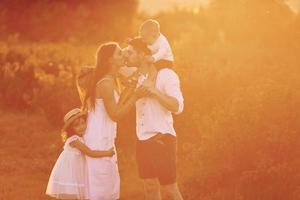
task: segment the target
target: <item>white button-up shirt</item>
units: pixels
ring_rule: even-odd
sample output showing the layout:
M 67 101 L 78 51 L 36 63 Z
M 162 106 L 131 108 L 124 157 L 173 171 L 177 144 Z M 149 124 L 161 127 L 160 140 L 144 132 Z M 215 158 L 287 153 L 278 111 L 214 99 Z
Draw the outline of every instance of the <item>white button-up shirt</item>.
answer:
M 153 136 L 158 132 L 163 133 L 168 133 L 177 136 L 173 126 L 173 120 L 172 113 L 164 107 L 155 99 L 146 97 L 139 99 L 136 103 L 136 128 L 137 136 L 139 140 L 146 140 Z M 178 111 L 174 114 L 180 114 L 183 110 L 184 105 L 184 101 L 180 87 L 180 83 L 177 74 L 173 70 L 165 68 L 159 71 L 157 75 L 155 87 L 161 92 L 169 96 L 176 98 L 178 102 L 179 106 Z M 139 79 L 140 84 L 145 80 L 145 76 L 140 76 Z

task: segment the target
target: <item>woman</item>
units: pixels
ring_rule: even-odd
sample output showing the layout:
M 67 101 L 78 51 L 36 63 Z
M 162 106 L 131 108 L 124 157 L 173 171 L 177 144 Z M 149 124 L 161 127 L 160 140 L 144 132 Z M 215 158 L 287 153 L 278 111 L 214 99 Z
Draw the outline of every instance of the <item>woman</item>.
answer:
M 124 102 L 119 101 L 119 94 L 117 90 L 116 77 L 119 68 L 124 65 L 123 55 L 121 49 L 117 43 L 111 43 L 106 43 L 100 46 L 97 52 L 96 59 L 96 66 L 87 91 L 84 101 L 84 107 L 89 109 L 86 134 L 84 138 L 87 146 L 93 150 L 107 150 L 114 146 L 114 143 L 116 135 L 116 121 L 130 110 L 134 105 L 139 96 L 143 95 L 143 91 L 136 92 L 132 95 Z M 89 196 L 91 200 L 111 200 L 119 198 L 120 188 L 120 181 L 117 163 L 117 157 L 115 154 L 113 157 L 99 158 L 95 159 L 95 158 L 86 157 L 87 161 L 89 184 Z

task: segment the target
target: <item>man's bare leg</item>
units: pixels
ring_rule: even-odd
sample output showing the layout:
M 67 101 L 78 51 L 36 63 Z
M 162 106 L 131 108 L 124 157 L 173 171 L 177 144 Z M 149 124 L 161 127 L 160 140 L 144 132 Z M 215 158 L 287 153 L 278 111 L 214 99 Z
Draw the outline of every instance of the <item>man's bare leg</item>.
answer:
M 145 199 L 148 200 L 161 200 L 160 189 L 159 183 L 157 179 L 144 179 L 144 183 Z
M 162 193 L 163 195 L 163 199 L 179 200 L 183 200 L 183 198 L 181 194 L 177 185 L 177 183 L 173 183 L 175 184 L 165 185 L 161 186 Z

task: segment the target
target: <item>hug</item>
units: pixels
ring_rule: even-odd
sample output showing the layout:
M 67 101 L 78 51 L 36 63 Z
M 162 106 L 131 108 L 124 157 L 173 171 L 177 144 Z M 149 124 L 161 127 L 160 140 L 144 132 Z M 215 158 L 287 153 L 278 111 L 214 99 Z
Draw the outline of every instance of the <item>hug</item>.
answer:
M 139 177 L 143 180 L 146 200 L 166 199 L 183 199 L 178 187 L 176 174 L 177 148 L 176 132 L 173 125 L 173 114 L 180 114 L 184 107 L 184 101 L 180 86 L 179 77 L 173 69 L 174 59 L 171 48 L 165 36 L 160 33 L 160 27 L 158 22 L 154 20 L 147 20 L 141 25 L 139 36 L 129 40 L 127 48 L 121 49 L 118 43 L 112 42 L 102 44 L 97 50 L 95 68 L 83 68 L 77 78 L 77 84 L 82 104 L 81 108 L 76 108 L 68 112 L 64 118 L 64 125 L 62 132 L 64 139 L 64 147 L 54 167 L 50 176 L 46 194 L 59 199 L 115 200 L 120 198 L 120 177 L 118 167 L 115 140 L 117 136 L 117 122 L 128 113 L 131 109 L 136 108 L 136 159 Z M 122 91 L 120 87 L 120 81 L 122 85 Z

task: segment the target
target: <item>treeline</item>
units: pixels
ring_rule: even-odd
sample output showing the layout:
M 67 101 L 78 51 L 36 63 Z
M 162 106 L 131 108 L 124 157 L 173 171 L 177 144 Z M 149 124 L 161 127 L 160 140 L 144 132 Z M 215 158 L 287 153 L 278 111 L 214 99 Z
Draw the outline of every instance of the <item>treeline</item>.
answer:
M 300 150 L 299 146 L 300 136 L 300 58 L 300 15 L 293 12 L 283 1 L 260 0 L 215 0 L 206 8 L 198 8 L 197 12 L 178 10 L 158 14 L 155 18 L 160 20 L 162 31 L 169 39 L 175 55 L 176 70 L 180 77 L 185 100 L 185 112 L 175 117 L 178 136 L 179 168 L 179 180 L 186 199 L 200 199 L 251 200 L 255 199 L 272 200 L 296 200 L 300 198 L 299 184 L 300 180 Z M 69 109 L 80 104 L 74 83 L 74 72 L 84 64 L 94 64 L 94 55 L 100 40 L 120 40 L 137 32 L 138 26 L 146 17 L 136 14 L 136 4 L 129 1 L 79 1 L 53 1 L 37 1 L 27 4 L 10 4 L 18 1 L 1 1 L 2 11 L 4 6 L 8 13 L 1 12 L 1 21 L 13 15 L 23 22 L 4 23 L 1 33 L 3 38 L 15 33 L 19 33 L 19 42 L 3 41 L 0 46 L 0 105 L 6 109 L 29 110 L 41 110 L 56 127 L 62 123 L 62 116 Z M 130 126 L 127 117 L 117 144 L 123 151 L 133 150 L 134 136 L 134 128 Z M 84 2 L 89 17 L 97 12 L 96 5 L 105 4 L 107 9 L 101 9 L 97 19 L 103 23 L 80 21 L 78 17 L 63 17 L 77 15 L 71 12 L 82 9 L 79 3 Z M 33 7 L 43 6 L 48 14 L 54 17 L 34 17 L 39 10 Z M 30 10 L 28 18 L 20 11 L 26 7 Z M 19 7 L 19 11 L 12 12 L 9 6 Z M 123 184 L 128 185 L 133 178 L 128 176 L 128 181 Z M 63 25 L 56 29 L 58 19 Z M 72 37 L 80 42 L 69 42 Z M 71 8 L 68 2 L 76 2 Z M 64 8 L 64 12 L 54 13 Z M 73 22 L 74 26 L 65 26 Z M 25 21 L 30 28 L 26 29 Z
M 17 37 L 22 40 L 31 42 L 48 41 L 52 42 L 67 41 L 95 42 L 105 40 L 121 40 L 131 32 L 131 25 L 137 10 L 138 3 L 137 0 L 83 0 L 54 0 L 2 0 L 0 3 L 0 35 L 1 39 L 12 38 Z

